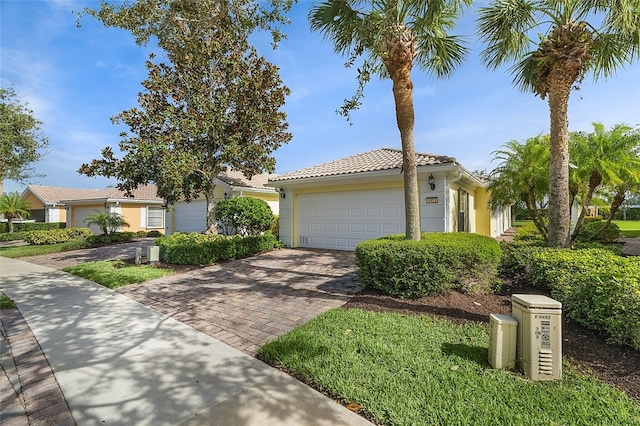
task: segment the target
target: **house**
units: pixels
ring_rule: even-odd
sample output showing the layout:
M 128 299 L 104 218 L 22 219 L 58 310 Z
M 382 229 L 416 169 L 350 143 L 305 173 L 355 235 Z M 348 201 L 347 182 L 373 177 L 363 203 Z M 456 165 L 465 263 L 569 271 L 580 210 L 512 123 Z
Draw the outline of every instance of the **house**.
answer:
M 278 189 L 280 196 L 280 239 L 286 246 L 354 250 L 357 244 L 362 241 L 387 235 L 405 233 L 405 216 L 401 150 L 382 148 L 270 178 L 268 185 Z M 510 208 L 494 213 L 488 207 L 488 194 L 485 180 L 462 167 L 455 158 L 421 153 L 416 153 L 420 200 L 420 223 L 422 232 L 471 232 L 494 237 L 499 236 L 511 224 Z
M 31 214 L 30 218 L 38 222 L 66 222 L 66 206 L 60 201 L 68 198 L 88 196 L 97 190 L 87 189 L 80 189 L 50 186 L 28 185 L 21 195 L 21 199 L 29 203 L 31 207 Z
M 103 189 L 74 190 L 75 192 L 59 202 L 66 206 L 66 221 L 67 227 L 89 227 L 95 235 L 102 232 L 96 225 L 87 226 L 85 222 L 86 217 L 97 212 L 106 210 L 117 213 L 131 225 L 122 230 L 131 232 L 156 230 L 160 232 L 164 231 L 165 204 L 163 199 L 157 196 L 157 187 L 153 185 L 143 185 L 132 192 L 132 197 L 127 197 L 125 192 L 114 187 Z
M 214 195 L 216 201 L 237 197 L 247 196 L 260 199 L 266 202 L 275 214 L 279 214 L 279 203 L 278 192 L 272 187 L 265 186 L 269 179 L 277 176 L 270 174 L 261 174 L 248 178 L 241 172 L 231 170 L 220 173 L 216 180 Z M 189 203 L 181 201 L 172 206 L 166 213 L 166 220 L 165 235 L 170 235 L 175 232 L 202 232 L 207 229 L 206 212 L 206 200 L 202 197 Z

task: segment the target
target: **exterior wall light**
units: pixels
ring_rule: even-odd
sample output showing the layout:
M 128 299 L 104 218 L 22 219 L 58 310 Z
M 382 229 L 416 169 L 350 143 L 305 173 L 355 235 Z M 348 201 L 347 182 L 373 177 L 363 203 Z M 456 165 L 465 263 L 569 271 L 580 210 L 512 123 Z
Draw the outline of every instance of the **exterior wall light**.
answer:
M 428 183 L 432 191 L 435 190 L 435 180 L 433 175 L 431 173 L 428 179 Z
M 283 191 L 285 191 L 284 188 L 281 187 L 279 190 L 280 194 L 280 198 L 285 199 L 286 197 L 286 193 Z

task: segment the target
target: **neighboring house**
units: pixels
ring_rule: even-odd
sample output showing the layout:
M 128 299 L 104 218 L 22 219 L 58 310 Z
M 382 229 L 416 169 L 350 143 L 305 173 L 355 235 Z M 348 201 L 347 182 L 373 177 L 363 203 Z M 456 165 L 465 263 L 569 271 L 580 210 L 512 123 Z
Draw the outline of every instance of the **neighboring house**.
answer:
M 30 204 L 31 208 L 31 214 L 30 218 L 38 222 L 66 222 L 66 206 L 60 201 L 68 198 L 88 196 L 97 190 L 87 189 L 78 189 L 62 187 L 33 185 L 28 185 L 21 195 L 22 199 Z
M 89 227 L 95 235 L 102 232 L 98 227 L 86 225 L 85 221 L 86 217 L 97 212 L 106 210 L 120 214 L 125 221 L 129 223 L 130 227 L 125 227 L 120 230 L 134 232 L 155 230 L 163 232 L 165 227 L 165 209 L 164 200 L 157 196 L 157 187 L 153 185 L 145 185 L 134 190 L 131 197 L 127 197 L 125 192 L 115 188 L 80 190 L 59 202 L 66 206 L 66 219 L 67 227 Z
M 267 174 L 254 175 L 250 180 L 240 171 L 226 171 L 221 173 L 216 180 L 215 200 L 218 201 L 230 198 L 246 196 L 260 199 L 268 203 L 274 214 L 279 214 L 279 196 L 275 188 L 265 186 L 269 179 L 273 179 L 277 175 Z M 203 196 L 188 203 L 181 201 L 172 206 L 166 213 L 166 221 L 165 234 L 170 235 L 175 232 L 202 232 L 207 229 L 206 218 L 206 202 Z
M 382 148 L 270 178 L 268 185 L 277 188 L 280 195 L 280 239 L 286 246 L 354 250 L 357 244 L 362 241 L 390 234 L 405 234 L 405 216 L 401 150 Z M 455 158 L 430 154 L 416 153 L 420 200 L 420 223 L 423 232 L 471 232 L 494 237 L 498 236 L 509 227 L 511 220 L 509 207 L 494 214 L 489 210 L 487 189 L 484 179 L 469 172 L 457 162 Z

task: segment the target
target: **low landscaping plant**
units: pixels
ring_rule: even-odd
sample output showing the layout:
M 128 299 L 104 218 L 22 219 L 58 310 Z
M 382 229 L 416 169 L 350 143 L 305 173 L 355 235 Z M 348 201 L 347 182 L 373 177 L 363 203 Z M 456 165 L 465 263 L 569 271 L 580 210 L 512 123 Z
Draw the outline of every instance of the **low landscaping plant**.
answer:
M 505 243 L 501 269 L 527 284 L 550 292 L 553 297 L 561 302 L 566 316 L 591 329 L 605 332 L 612 343 L 625 344 L 640 350 L 640 257 L 620 257 L 610 249 L 600 248 L 576 249 L 558 249 L 542 247 L 517 245 Z
M 12 299 L 11 299 L 7 296 L 3 294 L 0 294 L 0 309 L 8 309 L 15 308 L 15 305 Z
M 87 238 L 87 241 L 92 244 L 106 244 L 131 241 L 136 234 L 132 232 L 114 232 L 110 234 L 92 235 Z
M 87 238 L 93 235 L 91 230 L 87 228 L 65 228 L 62 229 L 35 231 L 28 232 L 25 236 L 24 240 L 31 245 L 44 245 L 62 243 L 81 238 Z
M 485 325 L 473 323 L 460 325 L 445 320 L 424 315 L 407 316 L 395 313 L 379 313 L 354 309 L 334 309 L 323 314 L 262 347 L 258 352 L 258 357 L 339 400 L 349 404 L 353 409 L 372 417 L 376 424 L 389 425 L 623 425 L 640 424 L 640 406 L 611 385 L 580 374 L 568 364 L 564 366 L 562 380 L 547 382 L 533 382 L 516 373 L 491 368 L 487 360 L 489 338 Z
M 421 297 L 451 288 L 461 289 L 472 281 L 473 293 L 489 292 L 495 284 L 501 251 L 498 243 L 491 238 L 469 233 L 424 233 L 419 241 L 405 240 L 401 234 L 362 242 L 356 248 L 356 261 L 359 281 L 394 296 L 410 298 Z
M 616 241 L 620 236 L 620 231 L 618 226 L 612 222 L 604 229 L 606 222 L 602 221 L 590 221 L 592 222 L 585 223 L 581 229 L 577 237 L 577 241 L 594 241 L 604 243 L 611 243 Z
M 15 241 L 24 240 L 28 231 L 24 231 L 16 232 L 15 231 L 12 233 L 0 233 L 0 242 L 11 241 Z
M 104 261 L 90 262 L 62 269 L 64 271 L 82 277 L 109 288 L 114 289 L 126 285 L 142 282 L 172 274 L 172 270 L 159 268 L 154 265 L 132 265 L 120 260 L 110 260 Z
M 26 232 L 40 230 L 53 230 L 67 227 L 65 222 L 25 222 L 15 223 L 14 221 L 13 225 L 14 233 L 19 232 Z M 6 222 L 0 222 L 0 234 L 8 233 L 8 226 Z
M 249 237 L 230 237 L 218 235 L 210 235 L 195 233 L 176 233 L 170 236 L 158 238 L 155 243 L 160 247 L 160 256 L 163 261 L 174 264 L 211 264 L 223 260 L 247 257 L 262 252 L 272 250 L 278 243 L 271 233 Z

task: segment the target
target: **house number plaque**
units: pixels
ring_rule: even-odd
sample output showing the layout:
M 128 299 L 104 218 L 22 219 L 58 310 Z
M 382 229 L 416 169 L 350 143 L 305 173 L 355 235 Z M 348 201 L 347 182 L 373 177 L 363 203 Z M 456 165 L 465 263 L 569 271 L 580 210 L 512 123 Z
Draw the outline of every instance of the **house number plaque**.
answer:
M 438 202 L 438 197 L 427 197 L 426 199 L 426 203 L 429 204 L 437 204 Z

